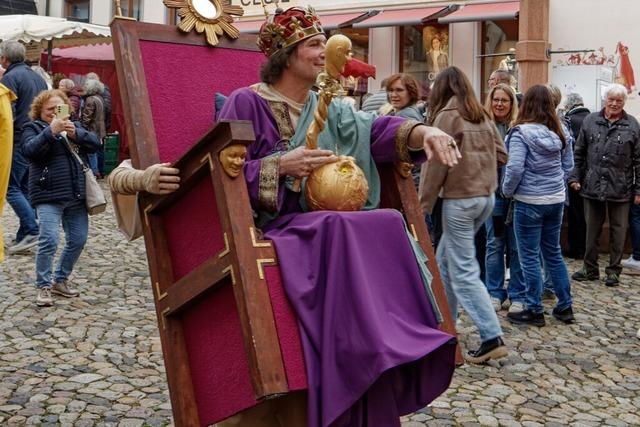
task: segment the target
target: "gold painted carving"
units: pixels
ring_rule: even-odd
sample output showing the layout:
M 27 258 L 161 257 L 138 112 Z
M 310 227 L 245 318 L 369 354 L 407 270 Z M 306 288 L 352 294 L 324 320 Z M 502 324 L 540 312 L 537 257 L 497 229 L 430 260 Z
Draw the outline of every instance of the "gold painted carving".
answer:
M 154 285 L 156 290 L 157 300 L 160 301 L 166 297 L 168 296 L 167 292 L 161 292 L 159 284 L 159 282 L 155 282 Z
M 144 220 L 147 227 L 150 227 L 149 214 L 150 210 L 153 208 L 152 204 L 148 204 L 145 208 L 143 212 L 144 216 Z
M 411 233 L 413 237 L 416 242 L 420 242 L 419 241 L 416 230 L 414 224 L 410 224 L 409 226 L 411 231 Z
M 257 237 L 256 235 L 256 231 L 254 227 L 250 227 L 250 230 L 249 228 L 252 244 L 254 248 L 265 247 L 271 247 L 271 243 L 266 241 L 261 241 L 259 242 Z
M 406 179 L 407 178 L 411 176 L 411 172 L 414 165 L 411 163 L 396 161 L 394 164 L 395 168 L 401 177 Z
M 230 265 L 221 271 L 225 276 L 228 272 L 230 274 L 232 285 L 236 285 L 236 280 L 233 267 L 234 266 Z
M 262 280 L 266 279 L 265 278 L 263 267 L 264 264 L 275 264 L 275 259 L 271 258 L 266 258 L 264 259 L 257 259 L 256 262 L 258 267 L 259 277 Z
M 166 318 L 171 309 L 172 308 L 168 307 L 161 312 L 161 316 L 162 326 L 163 330 L 166 330 Z
M 221 258 L 230 253 L 230 248 L 228 236 L 226 232 L 224 232 L 223 235 L 225 246 L 223 250 L 218 254 L 218 258 Z
M 226 173 L 226 174 L 232 178 L 237 178 L 240 174 L 244 166 L 247 150 L 245 146 L 240 144 L 233 144 L 223 149 L 219 154 L 219 159 L 223 169 Z
M 233 17 L 230 15 L 241 16 L 245 13 L 241 6 L 231 5 L 229 0 L 163 0 L 166 7 L 178 9 L 178 14 L 181 18 L 178 28 L 182 31 L 187 33 L 195 29 L 199 33 L 205 33 L 208 44 L 215 47 L 219 42 L 219 36 L 224 34 L 233 39 L 237 39 L 239 35 L 239 30 L 233 24 Z
M 200 163 L 203 164 L 206 162 L 208 162 L 210 170 L 213 171 L 214 169 L 214 163 L 212 158 L 211 153 L 207 153 L 204 157 L 201 158 Z

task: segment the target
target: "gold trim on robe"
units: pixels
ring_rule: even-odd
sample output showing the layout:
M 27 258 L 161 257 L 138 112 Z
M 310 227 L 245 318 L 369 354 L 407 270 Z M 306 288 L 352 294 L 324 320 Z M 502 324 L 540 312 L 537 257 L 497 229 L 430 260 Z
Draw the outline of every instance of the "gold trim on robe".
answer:
M 260 205 L 268 212 L 277 212 L 278 184 L 279 186 L 279 167 L 280 155 L 274 155 L 261 159 L 259 182 L 259 192 L 258 196 Z

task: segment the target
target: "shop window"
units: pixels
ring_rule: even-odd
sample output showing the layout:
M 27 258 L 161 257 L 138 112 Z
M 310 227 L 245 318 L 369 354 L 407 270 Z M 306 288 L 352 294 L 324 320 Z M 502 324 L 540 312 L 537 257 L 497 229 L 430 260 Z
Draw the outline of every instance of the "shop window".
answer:
M 128 17 L 134 18 L 139 21 L 141 20 L 141 15 L 142 9 L 141 4 L 141 0 L 121 0 L 121 5 L 122 15 Z
M 484 56 L 482 62 L 482 99 L 488 92 L 488 80 L 492 72 L 499 68 L 507 70 L 512 76 L 512 80 L 514 88 L 518 89 L 518 71 L 515 59 L 515 47 L 518 41 L 518 20 L 506 20 L 504 21 L 484 21 L 482 29 L 482 54 L 491 56 Z M 500 55 L 511 53 L 511 55 Z
M 65 0 L 65 15 L 66 19 L 77 21 L 86 22 L 90 22 L 90 0 Z
M 365 28 L 362 29 L 346 28 L 334 30 L 329 31 L 328 37 L 329 37 L 335 34 L 343 34 L 351 40 L 352 46 L 353 57 L 368 64 L 369 39 L 369 30 Z M 358 103 L 361 96 L 367 93 L 368 87 L 368 79 L 356 79 L 351 78 L 347 79 L 343 79 L 341 83 L 350 96 L 353 96 Z
M 440 71 L 449 66 L 449 29 L 448 25 L 432 24 L 434 25 L 406 26 L 401 27 L 400 48 L 401 55 L 400 60 L 400 71 L 411 75 L 421 83 L 422 99 L 428 98 L 429 88 L 437 76 Z

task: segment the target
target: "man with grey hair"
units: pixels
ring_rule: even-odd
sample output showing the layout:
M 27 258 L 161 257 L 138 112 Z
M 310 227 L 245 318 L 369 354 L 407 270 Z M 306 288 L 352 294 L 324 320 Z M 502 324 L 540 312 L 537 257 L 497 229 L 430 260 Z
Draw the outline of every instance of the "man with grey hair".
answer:
M 24 125 L 30 121 L 28 114 L 33 100 L 40 92 L 47 89 L 47 83 L 24 62 L 26 53 L 25 47 L 17 41 L 6 41 L 0 44 L 0 65 L 6 70 L 0 82 L 16 94 L 17 99 L 12 105 L 14 131 L 13 140 L 14 145 L 10 178 L 6 198 L 21 222 L 15 238 L 15 243 L 7 249 L 7 253 L 16 253 L 31 248 L 37 244 L 39 230 L 36 221 L 35 212 L 27 200 L 28 164 L 22 153 L 21 146 L 21 137 Z
M 590 114 L 585 118 L 576 142 L 574 155 L 575 167 L 569 179 L 570 188 L 579 191 L 584 200 L 584 208 L 586 223 L 586 244 L 583 268 L 572 275 L 572 279 L 579 281 L 599 280 L 598 245 L 607 210 L 609 215 L 610 247 L 609 265 L 605 268 L 605 286 L 618 286 L 622 268 L 621 263 L 627 228 L 630 203 L 640 204 L 640 126 L 635 118 L 624 111 L 627 94 L 626 87 L 614 83 L 605 91 L 605 106 L 601 111 Z

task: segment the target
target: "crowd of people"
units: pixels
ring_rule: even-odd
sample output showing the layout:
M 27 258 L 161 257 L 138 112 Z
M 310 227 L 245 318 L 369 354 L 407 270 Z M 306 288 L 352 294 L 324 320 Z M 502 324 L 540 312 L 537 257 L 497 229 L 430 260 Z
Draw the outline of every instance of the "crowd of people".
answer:
M 570 276 L 577 281 L 599 281 L 598 245 L 606 215 L 609 219 L 610 259 L 604 271 L 604 285 L 617 287 L 623 267 L 640 273 L 640 183 L 635 175 L 640 166 L 640 125 L 624 111 L 627 91 L 615 83 L 604 92 L 604 109 L 590 114 L 577 94 L 567 95 L 563 114 L 558 113 L 563 94 L 553 85 L 534 85 L 523 94 L 516 93 L 510 74 L 498 69 L 490 76 L 488 97 L 482 103 L 466 75 L 458 68 L 441 66 L 425 102 L 417 79 L 401 73 L 387 77 L 381 90 L 363 103 L 364 113 L 341 101 L 331 104 L 324 134 L 318 139 L 319 151 L 303 146 L 318 101 L 313 86 L 324 67 L 325 35 L 310 13 L 294 7 L 280 14 L 281 32 L 261 29 L 259 46 L 268 58 L 261 71 L 261 83 L 234 91 L 219 112 L 219 119 L 252 121 L 256 138 L 247 152 L 244 175 L 257 226 L 274 242 L 287 296 L 299 319 L 309 384 L 307 408 L 310 425 L 365 425 L 368 418 L 387 425 L 398 425 L 398 415 L 419 409 L 447 388 L 454 368 L 455 339 L 437 328 L 442 316 L 434 301 L 422 251 L 408 239 L 402 216 L 394 210 L 372 209 L 359 212 L 305 211 L 291 180 L 307 178 L 316 167 L 335 161 L 334 146 L 354 156 L 369 180 L 368 207 L 378 206 L 380 182 L 374 163 L 403 160 L 413 162 L 416 187 L 431 232 L 450 312 L 455 320 L 461 306 L 479 330 L 480 346 L 467 352 L 467 359 L 474 364 L 508 356 L 508 347 L 496 312 L 508 308 L 507 318 L 511 323 L 543 327 L 546 323 L 542 302 L 545 297 L 557 300 L 551 314 L 563 325 L 574 322 L 570 277 L 559 245 L 564 213 L 569 211 L 569 255 L 584 259 L 583 268 Z M 94 75 L 88 75 L 80 91 L 72 80 L 59 75 L 52 88 L 24 62 L 24 46 L 15 42 L 0 43 L 0 64 L 6 70 L 0 82 L 0 111 L 5 117 L 11 104 L 13 133 L 0 133 L 2 149 L 13 151 L 6 198 L 21 222 L 7 253 L 16 254 L 37 245 L 35 265 L 38 306 L 52 306 L 52 293 L 71 298 L 80 293 L 68 279 L 87 239 L 88 223 L 82 165 L 75 161 L 75 153 L 100 176 L 101 172 L 101 141 L 109 127 L 110 98 L 108 88 Z M 165 195 L 179 187 L 178 171 L 162 163 L 142 172 L 123 165 L 109 179 L 113 191 L 132 195 L 142 190 Z M 287 19 L 305 27 L 305 38 L 287 37 Z M 622 261 L 627 228 L 630 222 L 634 251 L 629 259 Z M 55 270 L 52 266 L 62 226 L 67 240 Z M 331 239 L 332 257 L 315 255 Z M 317 384 L 335 384 L 329 394 Z M 366 254 L 362 262 L 349 262 L 355 255 Z M 389 290 L 388 284 L 400 281 L 405 285 Z
M 11 104 L 2 109 L 2 167 L 0 177 L 0 200 L 8 202 L 19 220 L 19 227 L 13 240 L 1 249 L 12 255 L 27 253 L 36 245 L 35 270 L 37 291 L 36 304 L 40 306 L 53 305 L 52 293 L 66 297 L 78 296 L 79 292 L 68 279 L 86 243 L 88 231 L 88 216 L 84 201 L 86 193 L 83 167 L 75 160 L 74 151 L 99 177 L 102 173 L 100 162 L 104 137 L 109 126 L 110 106 L 110 93 L 94 72 L 85 77 L 83 86 L 77 89 L 74 81 L 60 74 L 51 77 L 39 67 L 31 67 L 25 62 L 26 48 L 17 41 L 5 41 L 0 46 L 0 95 Z M 60 227 L 65 231 L 65 245 L 53 272 L 53 261 L 59 241 Z

